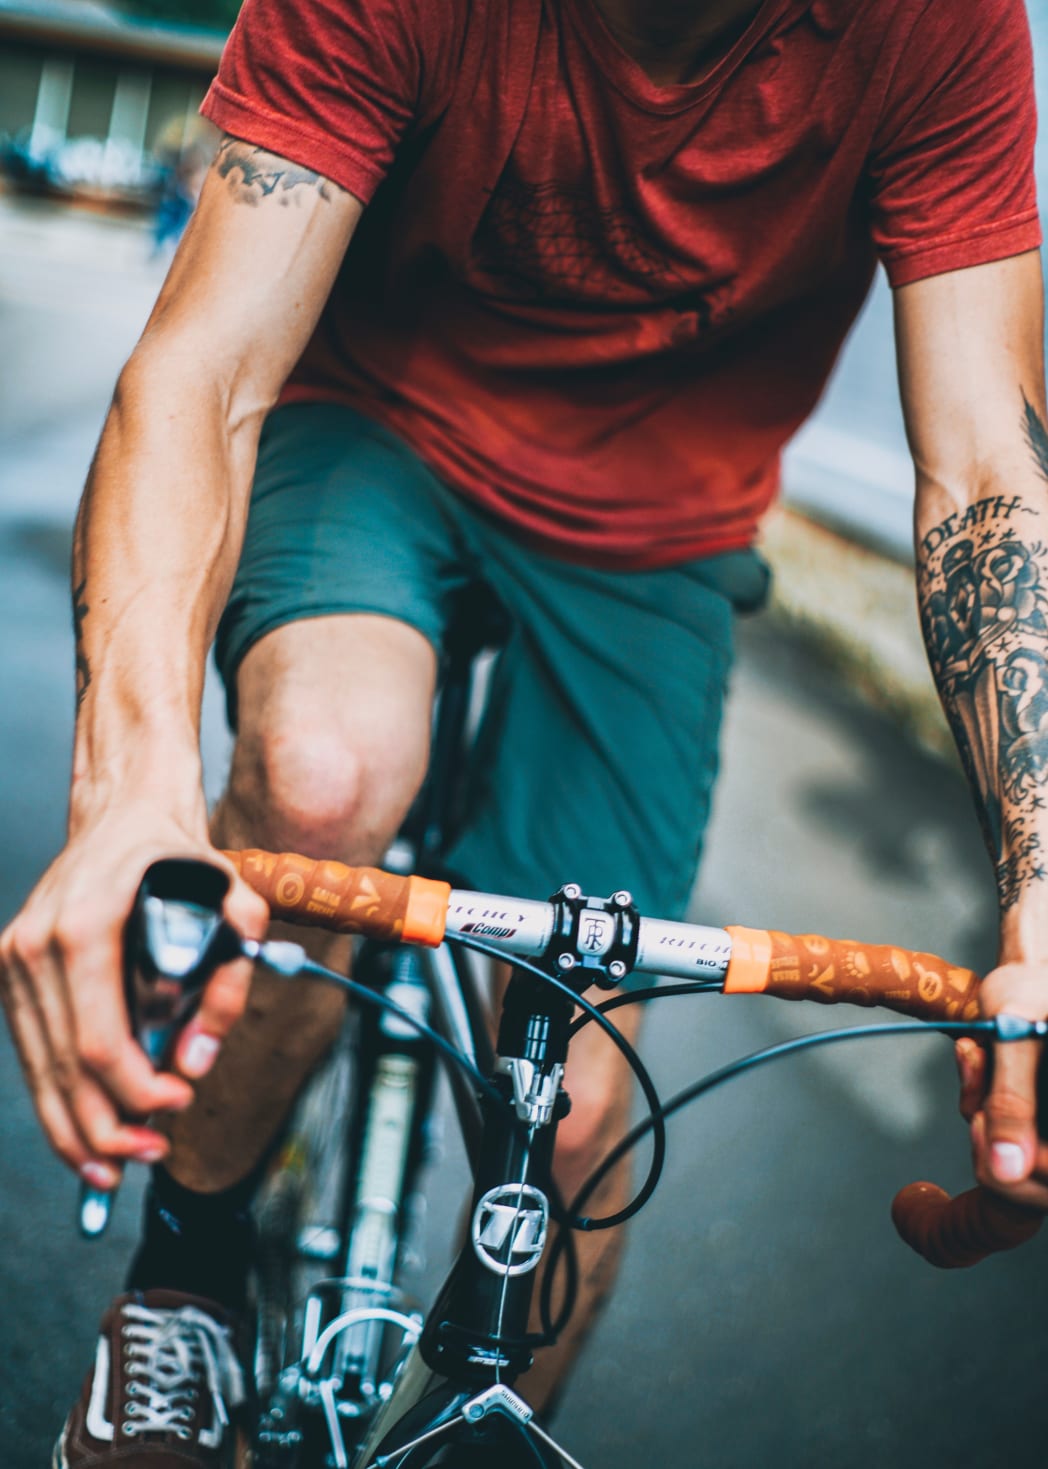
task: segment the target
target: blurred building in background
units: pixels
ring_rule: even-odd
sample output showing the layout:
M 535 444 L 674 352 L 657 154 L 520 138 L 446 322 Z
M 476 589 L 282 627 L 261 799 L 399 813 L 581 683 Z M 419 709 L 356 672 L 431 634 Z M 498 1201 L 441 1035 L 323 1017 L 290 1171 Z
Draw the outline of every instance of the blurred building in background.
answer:
M 196 112 L 217 66 L 225 36 L 222 30 L 134 18 L 95 0 L 0 0 L 0 170 L 9 189 L 64 194 L 130 207 L 153 205 L 179 175 L 194 173 L 199 154 L 210 146 L 210 134 Z

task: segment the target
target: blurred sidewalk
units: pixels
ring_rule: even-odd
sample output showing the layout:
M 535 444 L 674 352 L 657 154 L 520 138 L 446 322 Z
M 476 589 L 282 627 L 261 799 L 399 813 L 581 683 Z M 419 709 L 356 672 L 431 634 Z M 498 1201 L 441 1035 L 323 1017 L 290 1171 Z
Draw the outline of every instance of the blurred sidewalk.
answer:
M 864 543 L 858 536 L 837 533 L 787 506 L 778 508 L 765 522 L 761 546 L 775 573 L 771 617 L 800 637 L 839 678 L 929 752 L 956 762 L 955 748 L 929 671 L 918 615 L 913 566 Z
M 17 557 L 31 550 L 66 581 L 74 517 L 116 379 L 144 326 L 166 272 L 167 260 L 153 258 L 150 225 L 45 202 L 0 196 L 0 377 L 0 542 Z M 202 718 L 205 788 L 210 799 L 223 785 L 230 744 L 222 697 L 213 668 L 209 662 Z
M 5 344 L 0 363 L 0 515 L 71 522 L 116 377 L 144 324 L 163 276 L 163 265 L 149 259 L 150 238 L 147 226 L 45 202 L 0 195 L 0 339 Z

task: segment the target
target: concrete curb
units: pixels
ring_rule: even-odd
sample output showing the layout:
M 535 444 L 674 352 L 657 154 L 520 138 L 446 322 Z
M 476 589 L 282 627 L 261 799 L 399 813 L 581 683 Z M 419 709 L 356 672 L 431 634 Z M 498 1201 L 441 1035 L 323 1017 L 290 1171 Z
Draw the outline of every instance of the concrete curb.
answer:
M 765 523 L 760 549 L 773 567 L 775 582 L 770 615 L 805 641 L 867 701 L 890 715 L 921 747 L 956 764 L 956 751 L 929 672 L 917 612 L 913 569 L 829 530 L 791 509 L 778 507 Z

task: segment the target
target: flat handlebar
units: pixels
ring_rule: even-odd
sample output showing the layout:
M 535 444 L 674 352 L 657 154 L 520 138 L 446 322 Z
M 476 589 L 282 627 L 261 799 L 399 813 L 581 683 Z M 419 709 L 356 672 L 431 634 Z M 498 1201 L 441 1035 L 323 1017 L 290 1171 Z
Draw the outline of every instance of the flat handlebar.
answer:
M 975 1020 L 979 1015 L 977 974 L 930 954 L 895 947 L 739 927 L 721 929 L 641 917 L 634 971 L 721 983 L 725 994 L 767 993 L 785 999 L 884 1007 L 930 1022 Z M 250 850 L 223 853 L 268 904 L 273 918 L 386 940 L 438 945 L 447 937 L 476 937 L 503 950 L 509 958 L 543 956 L 552 937 L 555 908 L 549 903 L 451 889 L 447 883 L 293 855 Z M 1040 1216 L 980 1186 L 953 1199 L 932 1184 L 917 1183 L 899 1192 L 891 1213 L 902 1239 L 931 1263 L 943 1268 L 969 1266 L 991 1253 L 1014 1248 L 1038 1231 Z M 609 946 L 613 921 L 604 914 L 593 916 L 591 950 L 601 953 L 601 917 L 607 918 Z
M 766 993 L 782 998 L 883 1006 L 924 1020 L 970 1020 L 978 1017 L 978 975 L 933 955 L 884 946 L 733 926 L 724 929 L 641 917 L 634 971 L 690 979 L 721 980 L 725 994 Z M 551 903 L 452 889 L 446 883 L 330 861 L 252 850 L 223 853 L 267 903 L 273 918 L 386 940 L 437 945 L 446 937 L 479 937 L 501 948 L 509 956 L 540 957 L 552 938 L 555 910 Z M 601 953 L 603 923 L 610 943 L 611 919 L 594 912 L 587 941 L 589 952 Z

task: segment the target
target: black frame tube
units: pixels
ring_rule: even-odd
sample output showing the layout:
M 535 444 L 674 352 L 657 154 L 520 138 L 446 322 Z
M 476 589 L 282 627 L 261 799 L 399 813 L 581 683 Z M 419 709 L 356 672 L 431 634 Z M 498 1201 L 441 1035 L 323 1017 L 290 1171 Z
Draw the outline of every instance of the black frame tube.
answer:
M 488 1195 L 504 1191 L 510 1198 L 524 1186 L 540 1190 L 549 1202 L 552 1161 L 559 1118 L 567 1111 L 567 1096 L 561 1087 L 551 1122 L 530 1130 L 511 1110 L 484 1102 L 484 1135 L 470 1213 L 471 1230 L 426 1323 L 419 1347 L 428 1366 L 454 1382 L 481 1387 L 497 1382 L 511 1382 L 531 1365 L 532 1354 L 525 1338 L 540 1260 L 549 1256 L 545 1249 L 533 1267 L 520 1274 L 499 1274 L 482 1261 L 472 1243 L 472 1223 Z M 514 971 L 503 1003 L 497 1052 L 501 1056 L 530 1059 L 545 1072 L 566 1060 L 572 1009 L 571 1000 L 529 972 Z M 509 1080 L 498 1074 L 495 1081 L 509 1101 L 512 1096 Z

